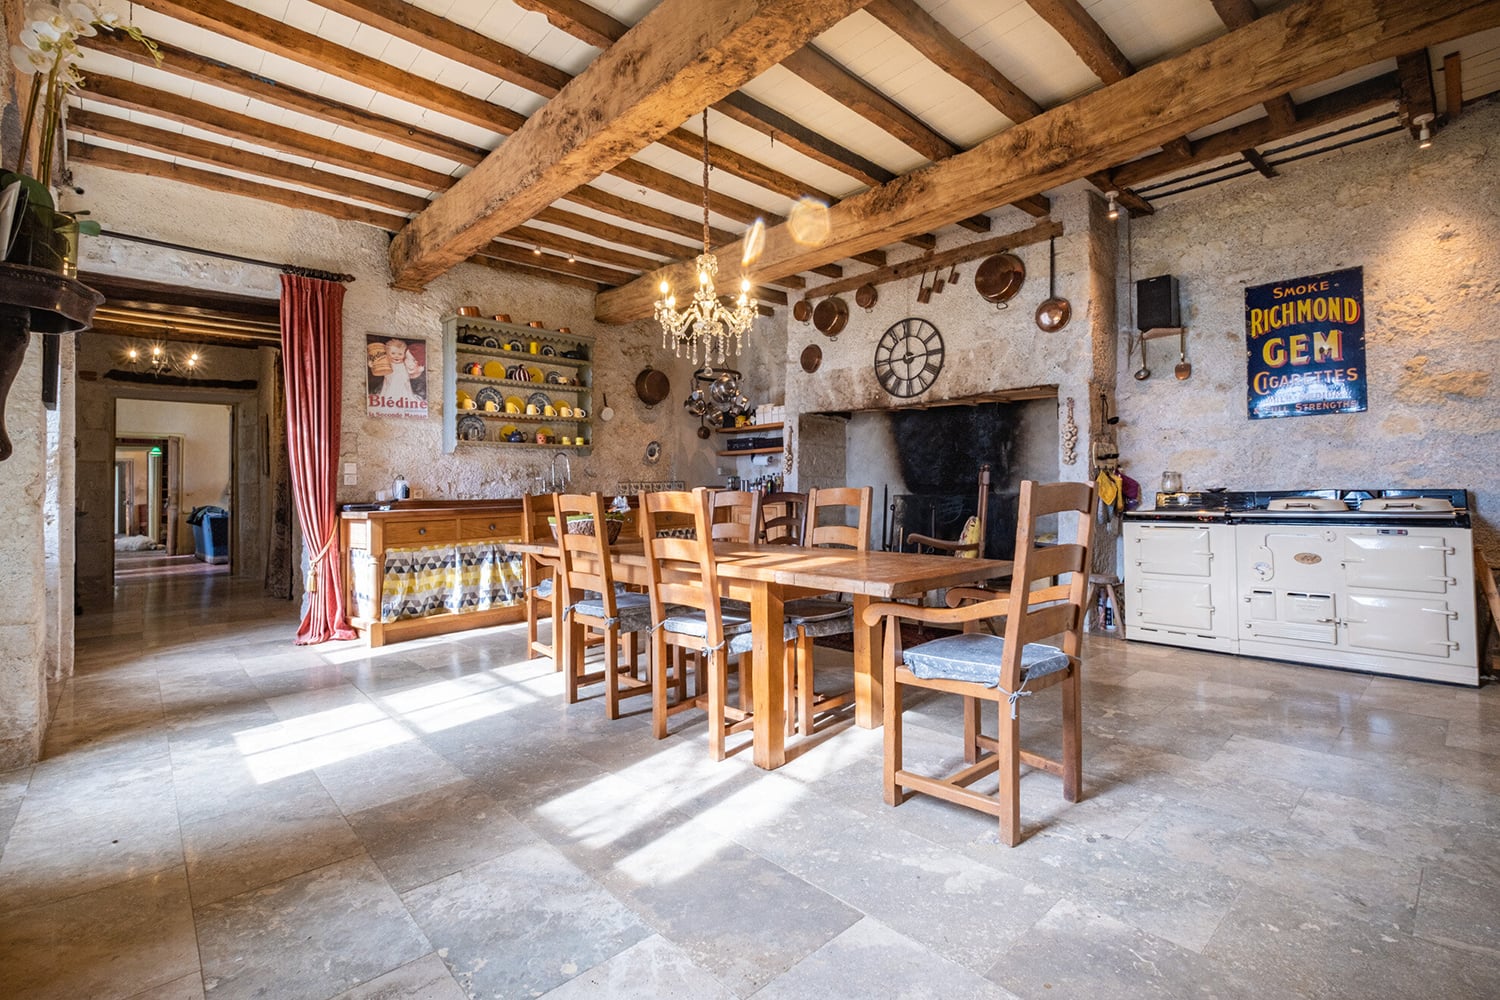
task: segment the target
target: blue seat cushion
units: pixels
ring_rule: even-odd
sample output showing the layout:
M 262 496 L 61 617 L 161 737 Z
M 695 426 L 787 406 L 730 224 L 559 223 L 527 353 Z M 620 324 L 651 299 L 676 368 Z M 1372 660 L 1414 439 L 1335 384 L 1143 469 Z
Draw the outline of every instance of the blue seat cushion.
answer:
M 809 638 L 845 634 L 853 632 L 854 622 L 852 605 L 846 602 L 822 598 L 807 598 L 786 602 L 784 609 L 786 624 L 801 629 Z
M 744 612 L 730 611 L 729 606 L 740 602 L 725 601 L 721 607 L 721 614 L 728 655 L 738 655 L 753 649 L 752 625 L 747 608 Z M 701 611 L 683 609 L 682 613 L 671 615 L 664 620 L 662 626 L 666 631 L 703 638 L 707 637 L 707 622 L 705 614 Z M 784 640 L 795 639 L 795 627 L 788 623 L 784 631 Z
M 963 633 L 934 640 L 903 651 L 903 662 L 919 679 L 943 679 L 976 683 L 992 688 L 999 687 L 1001 665 L 1005 649 L 1005 641 L 1002 637 L 980 633 Z M 1046 644 L 1028 643 L 1022 649 L 1022 682 L 1066 669 L 1070 663 L 1068 656 L 1058 648 Z
M 535 591 L 536 596 L 540 599 L 548 599 L 552 597 L 555 590 L 554 577 L 549 575 L 536 586 Z
M 616 594 L 615 599 L 619 630 L 623 632 L 639 631 L 649 628 L 652 622 L 649 596 L 642 594 L 626 592 Z M 606 610 L 602 599 L 593 598 L 581 601 L 573 606 L 574 613 L 596 618 L 606 618 Z

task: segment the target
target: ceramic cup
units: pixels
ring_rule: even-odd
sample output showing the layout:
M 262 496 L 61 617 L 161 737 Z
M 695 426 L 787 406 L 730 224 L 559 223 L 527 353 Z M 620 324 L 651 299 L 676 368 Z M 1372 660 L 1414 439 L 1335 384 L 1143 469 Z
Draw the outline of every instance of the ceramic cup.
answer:
M 588 412 L 584 409 L 580 407 L 573 410 L 573 416 L 578 419 L 582 420 L 588 418 Z
M 552 417 L 558 415 L 556 410 L 553 406 L 549 405 L 543 408 L 543 416 Z
M 539 342 L 535 341 L 531 341 L 528 348 L 528 352 L 533 355 L 539 354 L 540 348 Z
M 574 412 L 570 406 L 563 404 L 557 408 L 556 412 L 558 416 L 564 417 L 568 417 L 572 416 Z
M 568 446 L 572 444 L 572 439 L 567 436 L 563 436 L 559 438 L 559 443 L 564 446 Z
M 477 408 L 477 404 L 475 400 L 470 398 L 463 401 L 463 408 L 469 410 L 473 410 Z
M 497 412 L 498 410 L 497 404 L 492 399 L 484 404 L 484 408 L 486 412 Z
M 518 414 L 522 411 L 518 403 L 512 402 L 507 402 L 505 410 L 509 414 Z
M 542 414 L 539 406 L 535 404 L 528 404 L 526 408 L 526 414 L 534 416 Z

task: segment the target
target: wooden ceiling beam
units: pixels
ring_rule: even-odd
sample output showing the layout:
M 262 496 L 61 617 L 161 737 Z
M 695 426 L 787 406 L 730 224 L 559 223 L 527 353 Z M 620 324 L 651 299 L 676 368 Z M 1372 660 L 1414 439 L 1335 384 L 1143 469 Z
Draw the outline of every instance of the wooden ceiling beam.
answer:
M 1093 17 L 1085 10 L 1080 0 L 1028 0 L 1030 5 L 1069 45 L 1089 69 L 1106 85 L 1116 83 L 1138 71 Z M 1191 154 L 1191 144 L 1181 135 L 1165 139 L 1161 145 L 1164 150 L 1186 156 Z
M 501 234 L 500 239 L 541 247 L 545 249 L 603 264 L 626 268 L 639 272 L 653 269 L 661 265 L 662 261 L 633 254 L 610 247 L 601 246 L 545 230 L 523 225 Z
M 696 248 L 702 238 L 702 219 L 695 220 L 639 203 L 592 185 L 583 185 L 563 195 L 563 199 L 630 222 L 688 238 Z M 713 244 L 731 242 L 739 237 L 729 231 L 711 227 L 710 239 Z
M 292 163 L 273 157 L 180 133 L 159 129 L 123 118 L 78 108 L 71 111 L 68 121 L 69 131 L 106 138 L 119 143 L 199 162 L 364 202 L 402 213 L 421 211 L 427 199 L 354 178 Z
M 1063 224 L 1051 221 L 1037 224 L 1024 230 L 956 247 L 949 250 L 909 260 L 850 278 L 818 286 L 802 297 L 811 300 L 854 290 L 866 283 L 875 285 L 906 279 L 930 271 L 940 271 L 961 264 L 1061 236 L 1063 232 Z
M 1443 61 L 1443 68 L 1445 89 L 1446 117 L 1450 123 L 1460 115 L 1463 105 L 1462 72 L 1462 54 L 1456 51 L 1447 54 Z
M 584 288 L 597 293 L 604 287 L 597 282 L 589 279 L 561 273 L 487 256 L 482 252 L 469 257 L 466 262 L 490 268 L 498 271 Z
M 945 72 L 970 88 L 1013 122 L 1019 122 L 1042 113 L 1044 109 L 1004 75 L 912 0 L 873 0 L 865 10 Z
M 568 261 L 565 255 L 547 252 L 537 253 L 532 246 L 520 246 L 496 240 L 485 245 L 479 252 L 484 255 L 545 270 L 589 279 L 602 285 L 613 286 L 623 285 L 638 277 L 638 272 L 619 270 L 583 261 Z
M 1436 99 L 1430 57 L 1425 49 L 1402 54 L 1397 59 L 1397 75 L 1400 87 L 1399 109 L 1413 138 L 1417 137 L 1420 127 L 1415 121 L 1425 116 L 1431 130 L 1436 131 Z
M 622 161 L 607 171 L 610 175 L 696 207 L 701 212 L 703 190 L 700 182 L 685 179 L 661 169 L 632 159 Z M 710 189 L 709 198 L 710 211 L 748 226 L 758 219 L 782 219 L 752 204 Z M 697 227 L 701 238 L 701 218 Z
M 433 191 L 447 189 L 454 181 L 450 175 L 426 169 L 410 162 L 350 146 L 321 136 L 269 122 L 262 118 L 232 111 L 122 79 L 95 74 L 90 77 L 88 87 L 79 96 L 113 106 L 144 113 L 294 155 L 311 157 L 368 175 Z
M 569 74 L 501 42 L 402 0 L 317 0 L 319 6 L 382 31 L 451 60 L 548 98 L 555 96 L 571 78 Z
M 929 160 L 942 160 L 958 152 L 958 147 L 887 96 L 872 87 L 814 47 L 810 45 L 786 56 L 781 65 L 814 87 L 896 138 Z
M 605 49 L 622 36 L 629 27 L 603 12 L 581 0 L 512 0 L 515 5 L 525 10 L 543 14 L 554 27 L 594 47 Z
M 1211 0 L 1216 11 L 1226 26 L 1232 31 L 1249 24 L 1260 16 L 1260 11 L 1252 0 Z M 1274 127 L 1281 129 L 1289 129 L 1297 123 L 1297 108 L 1290 95 L 1282 94 L 1263 103 Z
M 171 180 L 218 192 L 251 198 L 295 209 L 314 212 L 338 219 L 357 222 L 393 232 L 406 222 L 404 216 L 245 179 L 111 148 L 77 143 L 70 145 L 70 160 L 138 175 Z
M 546 223 L 578 232 L 595 239 L 617 244 L 672 260 L 679 260 L 697 254 L 697 245 L 680 243 L 650 234 L 626 229 L 592 217 L 550 206 L 537 214 L 532 221 Z
M 794 199 L 809 196 L 828 201 L 833 199 L 833 195 L 717 143 L 710 142 L 710 161 L 714 169 L 757 185 L 787 198 Z M 684 128 L 679 128 L 659 138 L 659 144 L 690 157 L 700 164 L 702 157 L 702 136 L 691 132 Z
M 176 46 L 158 42 L 163 58 L 159 68 L 164 72 L 341 126 L 470 166 L 479 163 L 486 151 L 417 127 L 281 84 L 272 79 L 222 64 Z M 102 33 L 78 40 L 84 48 L 100 51 L 141 66 L 158 67 L 149 52 L 122 33 Z
M 1269 118 L 1258 119 L 1206 137 L 1196 144 L 1193 155 L 1185 159 L 1172 154 L 1159 153 L 1128 162 L 1112 172 L 1110 178 L 1122 191 L 1168 173 L 1206 163 L 1303 132 L 1397 100 L 1399 89 L 1396 73 L 1391 73 L 1366 80 L 1339 91 L 1305 102 L 1300 106 L 1298 121 L 1293 125 L 1282 128 L 1275 126 Z
M 1211 124 L 1248 106 L 1387 58 L 1500 25 L 1500 4 L 1492 0 L 1428 0 L 1417 6 L 1401 0 L 1301 0 L 1228 33 L 1002 132 L 971 150 L 906 175 L 889 185 L 847 199 L 829 209 L 831 240 L 815 247 L 799 243 L 785 225 L 768 228 L 754 269 L 760 278 L 805 270 L 807 266 L 887 244 L 904 233 L 925 231 L 997 204 L 1061 185 L 1162 145 L 1164 140 Z M 596 297 L 596 317 L 603 323 L 625 322 L 649 315 L 659 281 L 683 284 L 691 280 L 690 270 L 679 266 L 666 268 Z M 731 284 L 741 276 L 739 247 L 729 246 L 718 250 L 722 279 Z
M 525 117 L 512 110 L 437 83 L 225 0 L 134 0 L 142 6 L 194 26 L 327 73 L 384 94 L 390 94 L 421 107 L 507 136 L 524 125 Z
M 397 287 L 418 289 L 494 237 L 534 216 L 538 211 L 672 131 L 695 112 L 738 88 L 869 0 L 764 0 L 756 5 L 727 0 L 664 0 L 534 115 L 517 132 L 402 231 L 392 243 L 390 260 Z

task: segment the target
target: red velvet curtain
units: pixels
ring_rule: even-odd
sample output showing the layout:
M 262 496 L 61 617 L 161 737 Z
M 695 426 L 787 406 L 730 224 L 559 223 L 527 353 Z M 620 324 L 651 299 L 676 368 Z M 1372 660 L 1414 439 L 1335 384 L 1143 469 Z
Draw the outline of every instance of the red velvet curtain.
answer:
M 339 449 L 341 391 L 342 305 L 345 289 L 341 283 L 283 273 L 280 310 L 283 359 L 286 381 L 287 449 L 293 498 L 310 564 L 302 619 L 295 639 L 298 645 L 357 637 L 347 622 L 338 538 L 339 521 L 336 503 L 336 478 Z

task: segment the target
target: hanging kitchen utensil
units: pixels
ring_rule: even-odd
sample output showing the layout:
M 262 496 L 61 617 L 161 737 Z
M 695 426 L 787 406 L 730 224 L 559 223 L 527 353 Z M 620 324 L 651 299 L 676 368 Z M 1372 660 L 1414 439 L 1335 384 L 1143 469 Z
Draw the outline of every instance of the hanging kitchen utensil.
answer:
M 611 421 L 615 413 L 608 403 L 607 394 L 602 394 L 603 405 L 598 414 L 601 421 L 606 422 Z
M 648 406 L 655 406 L 664 400 L 670 393 L 670 382 L 666 373 L 648 366 L 638 374 L 635 383 L 635 389 L 640 400 Z
M 700 421 L 700 425 L 695 432 L 700 439 L 706 440 L 711 437 L 712 431 Z
M 1191 375 L 1192 371 L 1192 367 L 1190 363 L 1186 362 L 1185 353 L 1185 330 L 1179 330 L 1180 362 L 1174 368 L 1174 375 L 1179 380 L 1187 380 Z
M 821 349 L 818 345 L 814 344 L 806 347 L 801 354 L 800 360 L 802 369 L 809 374 L 815 373 L 821 365 L 822 357 Z
M 933 287 L 933 292 L 939 294 L 943 291 L 946 282 L 940 269 L 935 272 L 935 277 Z
M 1036 325 L 1044 332 L 1051 333 L 1056 332 L 1066 326 L 1071 316 L 1071 306 L 1068 300 L 1057 296 L 1055 286 L 1055 239 L 1049 239 L 1049 297 L 1038 306 L 1035 315 Z
M 927 272 L 924 271 L 919 280 L 919 291 L 917 297 L 918 304 L 929 304 L 932 293 L 930 286 L 926 285 Z
M 1005 307 L 1010 299 L 1020 290 L 1025 278 L 1025 265 L 1017 255 L 1004 253 L 985 258 L 981 263 L 975 274 L 975 286 L 981 297 L 1001 308 Z
M 816 329 L 830 337 L 836 337 L 843 329 L 847 322 L 848 316 L 847 304 L 838 296 L 823 299 L 814 309 L 813 322 Z
M 948 285 L 956 285 L 958 281 L 959 277 L 955 263 L 950 269 L 948 280 Z
M 857 304 L 868 311 L 874 307 L 878 300 L 878 292 L 876 286 L 872 283 L 865 283 L 856 290 L 855 297 Z
M 1133 373 L 1133 377 L 1138 381 L 1143 381 L 1149 378 L 1151 373 L 1147 366 L 1145 354 L 1147 339 L 1143 336 L 1139 339 L 1141 355 L 1141 366 L 1137 371 Z
M 800 299 L 793 306 L 793 317 L 800 322 L 806 322 L 812 317 L 813 311 L 812 307 L 806 299 Z

